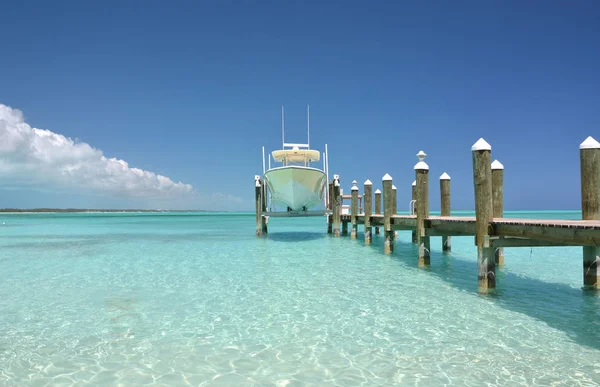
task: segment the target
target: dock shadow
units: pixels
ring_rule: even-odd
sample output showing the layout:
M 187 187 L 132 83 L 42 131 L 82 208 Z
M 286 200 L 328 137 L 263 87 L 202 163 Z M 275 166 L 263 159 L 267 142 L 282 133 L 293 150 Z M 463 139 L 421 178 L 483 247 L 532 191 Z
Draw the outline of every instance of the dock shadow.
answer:
M 600 293 L 557 283 L 545 282 L 534 278 L 522 276 L 510 272 L 507 266 L 496 268 L 497 286 L 495 293 L 480 296 L 477 289 L 477 262 L 453 258 L 453 252 L 445 253 L 441 251 L 441 238 L 431 238 L 431 264 L 425 268 L 419 268 L 417 260 L 418 247 L 406 240 L 396 240 L 394 252 L 389 257 L 415 270 L 424 270 L 457 289 L 479 296 L 487 297 L 498 306 L 536 319 L 555 329 L 562 331 L 574 342 L 587 347 L 600 350 Z M 370 247 L 383 254 L 383 238 L 374 238 Z M 364 245 L 364 236 L 360 233 L 355 241 Z M 477 254 L 474 246 L 472 254 Z M 434 246 L 440 246 L 438 251 Z
M 283 242 L 298 242 L 311 241 L 325 238 L 325 235 L 321 232 L 296 232 L 291 231 L 287 232 L 282 232 L 268 233 L 267 238 L 274 241 Z

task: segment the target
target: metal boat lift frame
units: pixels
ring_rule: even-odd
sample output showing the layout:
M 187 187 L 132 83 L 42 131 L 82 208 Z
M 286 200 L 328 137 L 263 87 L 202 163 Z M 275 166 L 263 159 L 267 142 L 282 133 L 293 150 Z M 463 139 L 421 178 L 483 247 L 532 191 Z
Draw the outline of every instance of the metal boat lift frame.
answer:
M 310 211 L 272 211 L 271 194 L 267 184 L 265 184 L 264 192 L 266 203 L 267 202 L 265 216 L 268 217 L 302 217 L 325 216 L 332 214 L 332 210 L 328 210 L 329 184 L 326 182 L 323 203 L 325 208 L 324 210 Z M 310 108 L 307 104 L 307 144 L 290 143 L 286 143 L 284 139 L 284 109 L 282 105 L 282 140 L 283 150 L 286 147 L 302 147 L 310 149 Z M 323 153 L 323 172 L 325 173 L 328 183 L 329 179 L 328 148 L 328 144 L 325 144 L 325 150 Z M 261 180 L 265 181 L 266 168 L 265 147 L 262 145 L 262 157 L 263 175 Z M 271 153 L 268 156 L 268 169 L 271 170 Z

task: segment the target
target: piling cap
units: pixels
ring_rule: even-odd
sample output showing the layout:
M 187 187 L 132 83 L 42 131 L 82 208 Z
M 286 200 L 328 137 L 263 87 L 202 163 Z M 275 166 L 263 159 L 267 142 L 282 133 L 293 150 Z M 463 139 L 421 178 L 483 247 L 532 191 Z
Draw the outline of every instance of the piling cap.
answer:
M 387 173 L 383 176 L 382 180 L 385 181 L 391 181 L 392 179 L 392 177 L 388 174 Z
M 392 185 L 392 190 L 396 190 L 396 186 L 394 185 Z
M 358 189 L 356 180 L 353 180 L 352 184 L 353 184 L 352 188 L 350 189 L 353 191 L 358 191 Z
M 594 137 L 589 136 L 585 141 L 580 144 L 580 149 L 596 149 L 600 148 L 600 143 L 593 138 Z
M 379 190 L 378 188 L 375 192 L 375 194 L 381 194 L 380 188 Z
M 364 183 L 364 185 L 372 185 L 372 183 L 368 178 Z
M 416 181 L 413 181 L 412 184 L 412 186 L 416 186 Z
M 356 182 L 358 181 L 354 180 L 353 179 L 352 184 L 356 185 L 358 183 Z
M 451 180 L 450 176 L 445 172 L 440 176 L 440 180 Z
M 488 143 L 482 138 L 480 138 L 472 147 L 472 151 L 481 151 L 486 150 L 491 151 L 491 145 Z
M 494 170 L 503 170 L 504 168 L 503 164 L 498 161 L 499 160 L 494 160 L 491 165 L 491 169 Z
M 414 169 L 417 170 L 429 170 L 429 168 L 428 164 L 423 161 L 421 161 L 416 164 L 415 163 Z

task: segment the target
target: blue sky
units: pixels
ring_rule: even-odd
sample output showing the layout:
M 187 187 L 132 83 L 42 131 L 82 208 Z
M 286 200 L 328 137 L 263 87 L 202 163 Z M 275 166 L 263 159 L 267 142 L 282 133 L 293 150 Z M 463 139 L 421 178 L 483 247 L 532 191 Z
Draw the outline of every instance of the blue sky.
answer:
M 439 209 L 439 175 L 446 171 L 452 178 L 452 206 L 456 209 L 473 209 L 471 145 L 483 136 L 492 146 L 492 157 L 505 165 L 505 209 L 580 209 L 579 145 L 589 134 L 600 140 L 600 3 L 592 1 L 565 1 L 355 2 L 209 1 L 8 2 L 2 6 L 0 78 L 0 103 L 22 112 L 21 119 L 29 125 L 91 145 L 80 156 L 94 164 L 74 182 L 52 168 L 64 166 L 63 158 L 33 155 L 29 146 L 0 147 L 0 207 L 64 207 L 252 209 L 254 175 L 262 172 L 261 146 L 270 151 L 281 145 L 280 108 L 286 106 L 286 140 L 301 142 L 306 136 L 306 104 L 311 106 L 311 146 L 321 150 L 328 144 L 331 174 L 340 173 L 344 190 L 350 190 L 350 181 L 371 179 L 377 189 L 385 172 L 393 176 L 400 209 L 408 208 L 417 152 L 424 149 L 431 170 L 431 210 Z M 138 178 L 127 168 L 121 178 L 96 187 L 94 173 L 108 168 L 92 147 L 108 159 L 115 158 L 154 175 Z M 48 152 L 68 152 L 78 147 L 58 146 L 62 138 L 37 144 Z M 169 181 L 155 189 L 158 174 L 168 177 Z M 188 184 L 193 188 L 193 198 L 186 196 Z M 161 195 L 136 195 L 137 190 Z

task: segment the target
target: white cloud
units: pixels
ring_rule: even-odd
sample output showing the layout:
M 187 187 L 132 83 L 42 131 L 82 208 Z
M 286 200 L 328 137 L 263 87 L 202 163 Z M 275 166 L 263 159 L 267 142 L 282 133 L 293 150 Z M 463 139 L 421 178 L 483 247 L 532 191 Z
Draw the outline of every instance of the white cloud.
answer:
M 129 166 L 127 162 L 119 159 L 106 157 L 101 150 L 95 149 L 86 143 L 76 141 L 48 130 L 33 128 L 25 122 L 21 111 L 0 103 L 0 179 L 5 183 L 21 185 L 77 187 L 98 193 L 108 193 L 119 196 L 165 199 L 188 197 L 194 196 L 194 188 L 189 184 L 176 182 L 165 176 Z

